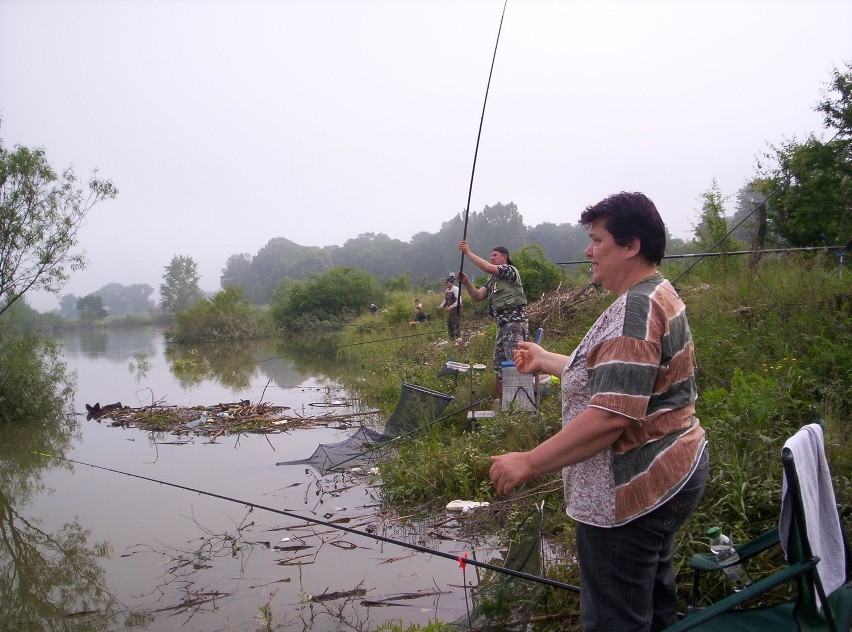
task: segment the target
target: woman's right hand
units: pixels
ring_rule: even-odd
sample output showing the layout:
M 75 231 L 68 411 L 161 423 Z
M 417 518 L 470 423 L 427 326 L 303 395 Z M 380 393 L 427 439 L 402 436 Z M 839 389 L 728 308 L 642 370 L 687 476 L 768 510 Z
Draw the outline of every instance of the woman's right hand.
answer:
M 547 352 L 540 346 L 531 342 L 517 342 L 516 348 L 513 352 L 515 367 L 519 373 L 530 374 L 542 371 L 543 369 L 542 361 L 543 355 Z

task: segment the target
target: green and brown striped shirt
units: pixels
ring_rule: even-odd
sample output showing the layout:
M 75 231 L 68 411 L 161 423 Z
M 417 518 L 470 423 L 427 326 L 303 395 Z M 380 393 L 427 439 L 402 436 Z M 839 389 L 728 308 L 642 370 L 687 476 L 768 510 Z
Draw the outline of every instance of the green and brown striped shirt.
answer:
M 596 321 L 568 362 L 562 376 L 563 400 L 563 424 L 567 424 L 586 407 L 592 406 L 626 416 L 634 421 L 611 447 L 588 460 L 564 469 L 566 509 L 569 515 L 581 522 L 605 527 L 618 526 L 653 510 L 677 493 L 693 472 L 705 443 L 705 432 L 694 415 L 696 396 L 694 347 L 683 303 L 667 279 L 657 274 L 625 291 Z

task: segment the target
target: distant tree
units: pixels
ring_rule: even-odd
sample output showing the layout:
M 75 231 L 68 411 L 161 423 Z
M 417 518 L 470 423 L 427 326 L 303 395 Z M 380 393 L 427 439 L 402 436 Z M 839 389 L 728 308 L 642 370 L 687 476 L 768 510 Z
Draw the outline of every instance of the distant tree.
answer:
M 365 311 L 379 291 L 375 278 L 365 271 L 350 267 L 335 267 L 321 275 L 316 275 L 304 282 L 295 282 L 285 297 L 271 306 L 272 316 L 277 326 L 283 329 L 299 329 L 315 325 L 339 324 L 349 317 Z
M 290 277 L 297 278 L 306 278 L 311 275 L 316 274 L 320 274 L 328 270 L 332 267 L 331 261 L 327 254 L 318 248 L 312 247 L 307 247 L 297 252 L 292 262 L 292 266 L 288 271 Z
M 72 169 L 68 168 L 60 176 L 48 163 L 43 149 L 32 149 L 16 145 L 10 152 L 0 141 L 0 298 L 0 315 L 29 290 L 41 290 L 57 294 L 69 277 L 69 273 L 85 268 L 86 263 L 82 254 L 72 252 L 77 242 L 78 231 L 90 209 L 98 202 L 117 196 L 117 190 L 110 181 L 97 179 L 94 173 L 85 187 L 80 185 Z
M 90 294 L 78 299 L 76 307 L 80 320 L 89 321 L 106 317 L 110 313 L 103 307 L 103 302 L 101 297 L 94 294 Z
M 835 69 L 829 89 L 816 110 L 823 113 L 826 128 L 835 133 L 831 141 L 823 142 L 812 135 L 802 143 L 793 140 L 772 148 L 769 157 L 771 166 L 762 170 L 767 183 L 763 193 L 770 194 L 767 211 L 768 228 L 784 242 L 795 247 L 846 244 L 850 238 L 850 227 L 852 215 L 852 65 L 847 65 L 844 71 Z
M 527 230 L 527 239 L 529 243 L 539 245 L 547 256 L 554 262 L 579 261 L 586 259 L 584 251 L 588 243 L 588 234 L 586 228 L 580 225 L 564 224 L 557 224 L 546 222 Z
M 757 229 L 757 216 L 755 209 L 757 205 L 756 200 L 762 199 L 763 196 L 755 191 L 753 185 L 746 185 L 737 192 L 735 200 L 736 208 L 732 217 L 728 219 L 728 226 L 729 230 L 733 229 L 732 236 L 742 242 L 747 243 L 751 241 Z
M 127 286 L 117 283 L 110 283 L 93 293 L 102 298 L 105 307 L 112 316 L 122 316 L 130 314 L 144 314 L 150 312 L 154 306 L 150 296 L 154 290 L 149 284 L 136 284 Z
M 257 294 L 258 284 L 258 278 L 252 267 L 252 258 L 249 253 L 233 254 L 228 259 L 220 277 L 220 286 L 224 289 L 230 286 L 234 286 L 242 288 L 246 297 L 250 300 L 257 302 L 262 302 L 261 297 Z
M 251 261 L 251 272 L 255 286 L 249 284 L 245 286 L 247 297 L 253 302 L 260 304 L 269 304 L 272 294 L 282 278 L 304 279 L 309 275 L 323 272 L 332 266 L 331 260 L 325 252 L 318 248 L 301 246 L 285 238 L 273 238 L 263 247 Z
M 485 206 L 481 213 L 471 212 L 468 221 L 468 241 L 475 252 L 487 255 L 494 246 L 503 245 L 512 252 L 518 251 L 527 244 L 527 232 L 517 206 L 513 201 L 507 204 L 498 203 L 492 206 Z M 455 241 L 456 245 L 462 236 L 459 232 Z
M 346 241 L 343 246 L 337 253 L 335 264 L 339 266 L 347 266 L 359 268 L 377 276 L 384 277 L 392 276 L 405 269 L 406 249 L 406 244 L 383 233 L 363 233 L 354 238 Z
M 724 201 L 717 182 L 714 178 L 710 189 L 701 195 L 704 200 L 699 224 L 694 228 L 696 240 L 703 251 L 722 253 L 730 252 L 739 249 L 739 244 L 729 233 L 728 224 L 725 217 Z M 727 270 L 728 264 L 727 257 L 722 257 L 720 262 L 713 262 L 704 265 Z
M 725 218 L 724 200 L 717 182 L 714 178 L 710 189 L 702 194 L 703 203 L 700 221 L 694 230 L 696 239 L 701 245 L 703 249 L 707 250 L 713 247 L 716 252 L 726 252 L 736 249 L 736 242 L 732 236 L 728 235 L 728 224 Z
M 68 320 L 74 320 L 78 319 L 77 304 L 78 297 L 73 294 L 65 294 L 60 299 L 60 313 L 62 317 Z
M 173 314 L 185 310 L 201 300 L 204 296 L 199 286 L 200 276 L 198 272 L 197 265 L 190 256 L 181 256 L 175 255 L 169 265 L 165 267 L 163 282 L 160 286 L 160 300 L 162 308 L 165 312 Z
M 47 315 L 41 314 L 31 307 L 28 303 L 25 296 L 17 301 L 7 311 L 4 317 L 4 323 L 3 332 L 15 333 L 17 335 L 23 335 L 43 327 L 49 329 L 51 324 L 52 319 Z

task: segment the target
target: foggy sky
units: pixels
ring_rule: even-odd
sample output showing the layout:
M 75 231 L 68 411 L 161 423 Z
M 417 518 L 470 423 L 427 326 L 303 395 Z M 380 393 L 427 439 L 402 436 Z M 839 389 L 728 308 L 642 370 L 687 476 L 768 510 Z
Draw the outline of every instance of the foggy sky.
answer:
M 148 284 L 157 289 L 173 255 L 189 255 L 199 264 L 202 289 L 214 291 L 230 254 L 254 253 L 273 237 L 285 237 L 306 247 L 340 244 L 367 231 L 406 241 L 420 231 L 433 232 L 465 208 L 487 80 L 503 6 L 502 0 L 169 0 L 0 0 L 0 136 L 6 146 L 44 147 L 55 169 L 72 165 L 83 178 L 94 168 L 117 185 L 120 196 L 93 208 L 79 238 L 90 264 L 59 293 L 83 296 L 111 282 Z M 811 134 L 827 138 L 815 108 L 834 69 L 852 58 L 852 3 L 847 0 L 647 2 L 508 0 L 483 124 L 470 209 L 514 201 L 527 224 L 576 222 L 583 207 L 619 190 L 642 190 L 655 201 L 673 236 L 688 238 L 701 210 L 700 197 L 716 179 L 732 214 L 736 191 L 755 175 L 756 161 L 770 145 Z M 58 298 L 27 296 L 40 311 L 58 306 Z

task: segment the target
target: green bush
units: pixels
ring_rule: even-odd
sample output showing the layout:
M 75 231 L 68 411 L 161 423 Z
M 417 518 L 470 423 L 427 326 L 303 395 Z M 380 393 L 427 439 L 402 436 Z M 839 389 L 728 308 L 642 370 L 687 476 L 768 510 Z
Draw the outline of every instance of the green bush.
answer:
M 366 311 L 381 293 L 375 278 L 367 272 L 351 267 L 337 266 L 320 275 L 311 275 L 307 281 L 292 284 L 282 298 L 278 298 L 272 305 L 272 318 L 279 328 L 292 331 L 308 328 L 343 324 L 349 319 Z
M 521 277 L 525 293 L 529 301 L 534 301 L 539 299 L 546 293 L 556 289 L 564 277 L 560 270 L 547 256 L 541 247 L 535 244 L 531 244 L 526 246 L 513 257 L 513 262 L 518 269 Z
M 230 286 L 215 295 L 212 299 L 203 299 L 187 309 L 176 314 L 176 322 L 165 334 L 171 342 L 197 342 L 201 341 L 216 342 L 242 340 L 272 336 L 275 332 L 270 316 L 261 308 L 254 306 L 244 298 L 242 287 Z
M 65 365 L 61 360 L 59 343 L 52 342 L 35 335 L 16 337 L 0 332 L 0 423 L 19 422 L 38 422 L 60 418 L 67 411 L 74 388 L 73 378 L 67 374 Z

